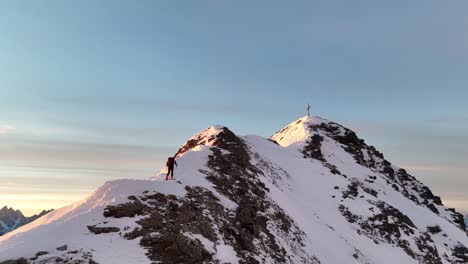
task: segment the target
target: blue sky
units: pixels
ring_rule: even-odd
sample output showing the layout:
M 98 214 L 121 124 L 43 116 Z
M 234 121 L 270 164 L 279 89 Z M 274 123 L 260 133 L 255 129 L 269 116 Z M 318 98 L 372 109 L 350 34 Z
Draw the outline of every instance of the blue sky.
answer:
M 466 1 L 297 1 L 293 3 L 282 1 L 56 1 L 4 1 L 0 6 L 0 201 L 32 213 L 44 207 L 56 207 L 81 198 L 106 180 L 123 177 L 146 178 L 161 167 L 164 158 L 175 151 L 191 135 L 212 124 L 223 124 L 242 134 L 270 135 L 288 123 L 305 114 L 305 105 L 310 102 L 315 114 L 343 124 L 355 130 L 371 144 L 377 146 L 394 163 L 406 167 L 444 199 L 448 204 L 468 213 L 468 108 L 466 102 L 468 95 L 468 22 Z

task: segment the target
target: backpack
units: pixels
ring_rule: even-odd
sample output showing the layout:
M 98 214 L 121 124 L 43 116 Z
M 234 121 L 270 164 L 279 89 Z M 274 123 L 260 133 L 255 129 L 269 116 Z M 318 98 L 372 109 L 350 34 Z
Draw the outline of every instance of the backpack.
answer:
M 174 165 L 174 158 L 173 157 L 169 157 L 166 164 L 169 168 L 170 167 Z

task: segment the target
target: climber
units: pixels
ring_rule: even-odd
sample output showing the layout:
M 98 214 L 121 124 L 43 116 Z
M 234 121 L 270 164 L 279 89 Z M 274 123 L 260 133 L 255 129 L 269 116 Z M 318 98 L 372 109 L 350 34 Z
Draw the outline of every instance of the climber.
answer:
M 174 165 L 177 166 L 178 166 L 176 160 L 175 162 L 175 157 L 169 157 L 167 161 L 166 165 L 168 169 L 168 171 L 166 177 L 166 181 L 167 181 L 170 174 L 171 174 L 171 180 L 175 179 L 174 178 Z

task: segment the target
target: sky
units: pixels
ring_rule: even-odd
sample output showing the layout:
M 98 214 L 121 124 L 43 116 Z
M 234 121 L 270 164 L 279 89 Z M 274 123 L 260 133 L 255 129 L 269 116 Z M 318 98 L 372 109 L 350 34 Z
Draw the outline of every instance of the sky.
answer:
M 50 208 L 57 208 L 85 197 L 106 181 L 119 178 L 148 179 L 162 167 L 167 156 L 172 155 L 190 136 L 211 125 L 222 124 L 240 134 L 255 134 L 268 137 L 284 126 L 306 114 L 305 107 L 310 102 L 313 114 L 342 124 L 356 131 L 368 143 L 377 147 L 392 162 L 407 169 L 440 196 L 445 204 L 468 214 L 468 88 L 468 30 L 468 1 L 221 1 L 217 0 L 183 1 L 52 0 L 36 1 L 0 1 L 0 205 L 12 206 L 28 215 Z

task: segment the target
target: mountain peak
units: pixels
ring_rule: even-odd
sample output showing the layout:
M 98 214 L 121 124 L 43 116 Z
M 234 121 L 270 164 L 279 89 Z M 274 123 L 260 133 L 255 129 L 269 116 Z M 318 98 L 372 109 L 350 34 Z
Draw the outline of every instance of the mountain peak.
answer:
M 330 123 L 330 121 L 319 117 L 313 116 L 304 116 L 291 123 L 273 135 L 270 139 L 276 142 L 281 146 L 286 147 L 298 142 L 302 142 L 306 140 L 310 137 L 312 133 L 309 127 L 315 125 L 320 125 L 324 123 Z
M 316 116 L 304 116 L 290 123 L 288 126 L 292 126 L 301 124 L 306 126 L 311 125 L 318 125 L 322 123 L 326 123 L 330 122 L 330 121 L 320 117 Z
M 210 126 L 194 135 L 188 140 L 185 143 L 177 152 L 175 156 L 178 157 L 182 156 L 186 152 L 190 150 L 198 151 L 206 147 L 216 146 L 220 134 L 230 132 L 228 133 L 232 133 L 227 127 L 219 125 L 213 125 L 215 126 Z
M 11 207 L 4 206 L 1 210 L 0 208 L 0 216 L 10 216 L 14 215 L 16 217 L 20 216 L 22 217 L 23 215 L 21 211 L 20 210 L 16 210 Z
M 47 211 L 43 210 L 40 214 L 29 217 L 25 217 L 20 210 L 16 210 L 11 207 L 4 206 L 0 210 L 0 236 L 1 236 L 18 228 L 37 219 L 46 214 L 52 210 Z
M 14 211 L 14 209 L 10 207 L 6 206 L 5 206 L 1 208 L 0 211 L 1 212 L 7 212 Z
M 468 242 L 462 215 L 443 205 L 441 199 L 433 194 L 430 189 L 410 174 L 387 161 L 376 148 L 369 146 L 351 130 L 322 118 L 306 116 L 293 122 L 268 139 L 258 136 L 238 136 L 224 126 L 211 126 L 194 135 L 176 152 L 178 166 L 174 174 L 176 181 L 165 181 L 163 172 L 149 180 L 119 180 L 105 184 L 83 202 L 59 209 L 38 221 L 0 238 L 0 262 L 21 257 L 34 258 L 37 251 L 50 253 L 39 256 L 38 263 L 51 263 L 60 258 L 86 262 L 91 260 L 101 263 L 233 263 L 356 263 L 402 263 L 437 264 L 468 263 Z M 58 250 L 66 243 L 69 247 L 68 251 Z

